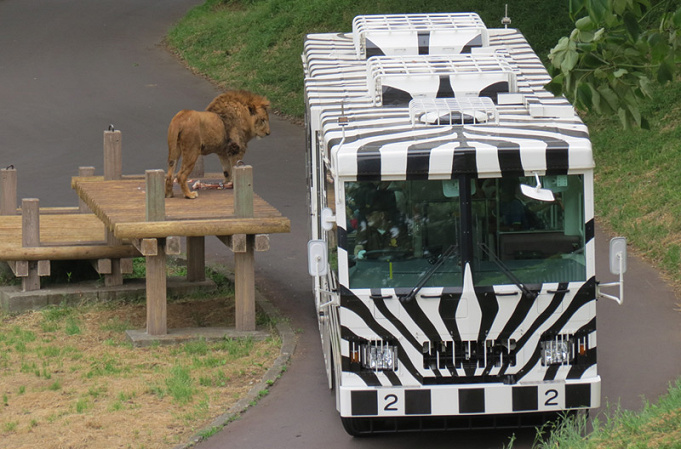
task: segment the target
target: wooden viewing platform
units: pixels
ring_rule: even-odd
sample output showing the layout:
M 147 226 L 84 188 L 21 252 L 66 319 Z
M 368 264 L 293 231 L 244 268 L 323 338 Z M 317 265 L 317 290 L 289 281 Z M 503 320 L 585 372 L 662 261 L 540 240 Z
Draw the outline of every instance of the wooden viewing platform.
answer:
M 201 190 L 197 199 L 191 200 L 183 198 L 178 186 L 175 186 L 175 197 L 165 199 L 165 217 L 157 221 L 146 221 L 146 187 L 144 178 L 112 181 L 104 181 L 102 177 L 73 177 L 72 186 L 80 197 L 115 236 L 122 239 L 161 238 L 172 236 L 199 236 L 214 235 L 219 236 L 239 234 L 264 234 L 290 232 L 290 221 L 257 194 L 253 194 L 253 217 L 246 219 L 236 217 L 234 210 L 234 190 Z M 220 180 L 222 174 L 207 174 L 204 178 Z
M 51 275 L 51 260 L 90 260 L 96 271 L 104 277 L 106 286 L 121 285 L 123 273 L 132 272 L 132 257 L 139 256 L 139 252 L 131 245 L 122 241 L 108 242 L 105 225 L 83 205 L 76 207 L 60 207 L 40 208 L 38 198 L 24 198 L 19 209 L 17 205 L 17 170 L 13 167 L 0 169 L 0 252 L 0 260 L 8 263 L 14 275 L 22 279 L 22 291 L 32 291 L 40 289 L 40 277 Z M 81 168 L 81 173 L 85 174 L 95 171 L 93 167 Z
M 205 281 L 205 236 L 215 235 L 234 252 L 235 268 L 236 331 L 255 331 L 255 298 L 254 251 L 269 250 L 269 233 L 290 233 L 290 220 L 253 192 L 253 175 L 251 166 L 238 166 L 233 169 L 234 188 L 226 190 L 201 190 L 198 199 L 184 199 L 177 185 L 174 198 L 165 198 L 165 172 L 161 170 L 147 170 L 144 176 L 122 176 L 121 132 L 112 129 L 104 132 L 104 176 L 94 176 L 94 167 L 80 167 L 79 176 L 72 178 L 72 186 L 80 199 L 80 206 L 60 215 L 45 215 L 35 199 L 24 199 L 20 210 L 16 205 L 16 175 L 14 171 L 1 172 L 10 178 L 0 193 L 0 215 L 5 214 L 0 225 L 0 260 L 18 260 L 30 265 L 31 277 L 39 279 L 38 275 L 49 275 L 49 261 L 62 258 L 81 259 L 109 257 L 111 285 L 121 284 L 126 258 L 140 254 L 146 258 L 147 335 L 155 337 L 167 336 L 166 301 L 166 254 L 180 254 L 180 237 L 186 237 L 187 265 L 187 281 Z M 222 179 L 222 174 L 201 176 L 203 178 Z M 22 216 L 14 216 L 18 210 Z
M 154 336 L 167 335 L 166 314 L 166 254 L 179 254 L 179 237 L 187 237 L 187 250 L 188 280 L 203 280 L 205 271 L 205 236 L 215 235 L 233 250 L 235 257 L 235 289 L 236 331 L 255 331 L 254 250 L 269 250 L 268 234 L 290 232 L 290 221 L 253 192 L 253 175 L 251 166 L 238 166 L 233 169 L 234 189 L 224 190 L 202 190 L 198 198 L 190 200 L 183 197 L 177 188 L 175 198 L 164 198 L 165 174 L 164 170 L 146 170 L 145 179 L 128 179 L 108 180 L 96 177 L 77 177 L 71 182 L 79 197 L 105 225 L 113 242 L 129 239 L 146 259 L 147 299 L 147 334 Z

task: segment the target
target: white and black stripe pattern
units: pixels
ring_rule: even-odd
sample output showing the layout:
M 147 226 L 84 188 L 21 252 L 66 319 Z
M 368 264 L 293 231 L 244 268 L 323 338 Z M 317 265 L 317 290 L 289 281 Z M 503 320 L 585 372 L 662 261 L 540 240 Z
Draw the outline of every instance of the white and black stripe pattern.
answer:
M 479 179 L 539 175 L 582 174 L 585 179 L 585 252 L 594 254 L 592 151 L 587 129 L 565 98 L 556 98 L 543 87 L 551 78 L 520 32 L 512 29 L 486 30 L 456 50 L 467 55 L 444 58 L 438 55 L 431 31 L 416 28 L 403 34 L 414 61 L 451 61 L 453 67 L 434 72 L 426 87 L 416 80 L 414 88 L 394 70 L 398 83 L 366 74 L 378 62 L 406 64 L 410 59 L 396 56 L 394 49 L 383 48 L 383 40 L 365 32 L 363 42 L 358 33 L 309 35 L 303 56 L 307 112 L 311 130 L 310 139 L 317 142 L 335 177 L 340 181 L 453 179 L 462 174 Z M 378 406 L 378 392 L 393 395 L 401 405 L 396 415 L 439 415 L 518 412 L 593 407 L 600 404 L 600 380 L 596 373 L 595 268 L 590 263 L 586 269 L 586 281 L 537 285 L 538 298 L 530 298 L 512 286 L 474 287 L 470 267 L 466 268 L 463 288 L 429 288 L 425 298 L 402 304 L 398 298 L 407 292 L 400 289 L 349 289 L 346 271 L 339 274 L 340 304 L 337 310 L 340 340 L 341 389 L 339 406 L 342 416 L 390 416 L 391 411 Z M 412 122 L 408 101 L 415 98 L 448 98 L 457 96 L 455 61 L 471 61 L 497 59 L 514 76 L 505 90 L 487 94 L 496 101 L 496 123 L 437 125 Z M 506 358 L 502 364 L 426 366 L 425 343 L 483 342 L 512 339 L 514 359 Z M 573 365 L 541 367 L 541 339 L 549 335 L 579 335 L 588 342 L 588 351 Z M 359 341 L 386 341 L 398 346 L 399 371 L 359 369 L 351 357 L 351 346 Z M 337 209 L 338 259 L 341 266 L 348 257 L 345 210 Z M 376 93 L 382 95 L 383 107 L 376 107 Z M 387 107 L 386 94 L 394 96 L 393 106 Z M 478 96 L 485 86 L 470 91 Z M 338 119 L 342 116 L 348 121 L 341 126 Z M 394 48 L 405 47 L 401 41 Z

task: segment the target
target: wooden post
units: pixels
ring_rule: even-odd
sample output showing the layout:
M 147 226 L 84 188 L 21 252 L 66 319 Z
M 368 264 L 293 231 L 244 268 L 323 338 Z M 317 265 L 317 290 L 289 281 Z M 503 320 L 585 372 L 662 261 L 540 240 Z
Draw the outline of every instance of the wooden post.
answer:
M 152 335 L 167 335 L 167 296 L 166 261 L 165 244 L 159 241 L 157 255 L 146 256 L 147 327 L 147 334 Z M 164 170 L 147 170 L 145 174 L 146 178 L 146 221 L 161 221 L 165 219 Z
M 40 227 L 39 200 L 35 198 L 22 199 L 22 247 L 35 247 L 40 246 Z M 28 266 L 28 271 L 27 276 L 22 278 L 22 291 L 32 291 L 40 289 L 40 278 L 38 270 L 38 261 L 29 261 Z
M 120 130 L 109 130 L 104 132 L 104 180 L 120 180 L 122 176 L 122 138 Z
M 83 166 L 84 167 L 79 167 L 78 176 L 83 177 L 87 177 L 94 176 L 95 172 L 95 167 L 90 167 L 92 166 L 87 167 Z M 79 213 L 88 213 L 91 211 L 87 205 L 83 200 L 79 198 Z
M 120 130 L 114 130 L 112 125 L 109 130 L 104 131 L 103 139 L 104 161 L 104 180 L 120 180 L 122 176 L 122 136 Z M 105 286 L 115 286 L 123 284 L 123 278 L 120 263 L 120 259 L 112 259 L 112 265 L 111 274 L 104 274 L 105 282 Z M 121 240 L 115 237 L 111 231 L 107 229 L 107 243 L 110 245 L 121 245 Z
M 192 282 L 200 282 L 205 280 L 205 236 L 199 236 L 195 237 L 186 237 L 187 259 L 187 281 Z
M 0 169 L 0 215 L 16 215 L 17 211 L 17 173 L 16 169 L 12 167 L 13 168 L 6 168 Z
M 254 254 L 254 235 L 246 235 L 246 251 L 234 253 L 235 265 L 235 312 L 236 330 L 241 331 L 252 331 L 256 329 L 255 320 L 255 297 Z M 234 199 L 235 217 L 240 218 L 253 218 L 253 172 L 251 166 L 238 166 L 233 168 L 234 180 Z

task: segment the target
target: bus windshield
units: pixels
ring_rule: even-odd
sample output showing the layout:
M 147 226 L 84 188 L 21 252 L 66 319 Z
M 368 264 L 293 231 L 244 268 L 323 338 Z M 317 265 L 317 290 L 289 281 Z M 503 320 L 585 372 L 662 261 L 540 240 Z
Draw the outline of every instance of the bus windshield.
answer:
M 475 284 L 482 286 L 512 284 L 516 282 L 533 285 L 554 282 L 584 281 L 586 276 L 583 179 L 581 175 L 542 176 L 541 185 L 553 192 L 553 201 L 540 201 L 523 195 L 520 186 L 537 184 L 534 177 L 507 177 L 495 179 L 426 180 L 379 182 L 349 182 L 345 184 L 349 278 L 351 288 L 382 288 L 413 287 L 422 283 L 424 287 L 461 287 L 463 280 L 462 267 L 470 263 Z M 447 252 L 447 260 L 439 259 Z
M 459 243 L 461 215 L 457 181 L 414 181 L 371 182 L 350 182 L 345 184 L 350 283 L 351 288 L 413 287 L 429 274 L 425 286 L 460 286 L 462 281 L 460 252 L 455 250 Z M 430 270 L 448 250 L 447 258 L 434 273 Z

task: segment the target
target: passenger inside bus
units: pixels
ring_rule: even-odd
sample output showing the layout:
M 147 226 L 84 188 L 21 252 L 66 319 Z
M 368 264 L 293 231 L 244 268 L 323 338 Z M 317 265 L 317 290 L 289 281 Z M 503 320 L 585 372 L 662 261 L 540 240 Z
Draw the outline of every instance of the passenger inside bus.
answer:
M 366 212 L 366 219 L 359 223 L 356 238 L 354 250 L 354 254 L 357 259 L 388 257 L 392 255 L 406 255 L 409 251 L 409 240 L 406 229 L 394 221 L 397 214 L 396 208 L 391 208 L 388 203 L 380 201 L 374 204 L 374 209 Z

